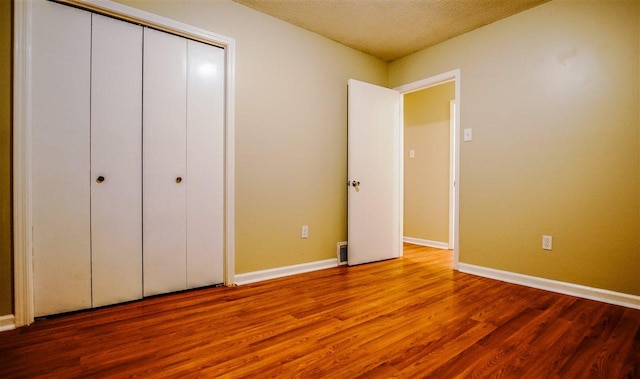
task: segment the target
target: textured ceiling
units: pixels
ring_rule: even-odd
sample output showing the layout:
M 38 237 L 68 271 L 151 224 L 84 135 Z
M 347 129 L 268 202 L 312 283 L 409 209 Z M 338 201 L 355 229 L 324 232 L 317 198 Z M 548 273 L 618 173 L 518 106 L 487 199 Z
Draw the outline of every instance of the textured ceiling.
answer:
M 417 51 L 541 4 L 550 0 L 233 0 L 239 3 L 324 36 L 328 38 L 387 61 L 392 61 Z

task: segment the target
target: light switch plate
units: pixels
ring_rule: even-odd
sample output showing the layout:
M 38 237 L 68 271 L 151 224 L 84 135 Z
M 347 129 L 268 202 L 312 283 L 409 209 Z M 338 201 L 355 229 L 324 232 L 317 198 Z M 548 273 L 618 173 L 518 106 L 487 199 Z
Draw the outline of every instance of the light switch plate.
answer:
M 471 141 L 472 139 L 472 129 L 470 128 L 466 128 L 468 129 L 464 129 L 463 134 L 463 139 L 466 143 L 466 141 Z

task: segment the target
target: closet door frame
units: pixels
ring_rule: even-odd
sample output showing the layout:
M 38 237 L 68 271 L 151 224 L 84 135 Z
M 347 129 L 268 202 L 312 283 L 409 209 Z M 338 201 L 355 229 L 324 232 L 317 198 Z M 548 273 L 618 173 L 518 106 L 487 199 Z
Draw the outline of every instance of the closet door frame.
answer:
M 14 261 L 14 324 L 17 327 L 30 324 L 34 321 L 33 261 L 32 256 L 33 243 L 32 226 L 32 177 L 31 111 L 32 85 L 30 48 L 33 28 L 31 15 L 33 2 L 46 0 L 34 0 L 14 2 L 14 50 L 13 163 Z M 225 52 L 225 128 L 224 221 L 224 285 L 233 286 L 235 282 L 235 232 L 234 228 L 235 216 L 234 204 L 235 170 L 235 40 L 231 38 L 167 18 L 107 0 L 59 0 L 58 2 L 143 25 L 223 48 Z

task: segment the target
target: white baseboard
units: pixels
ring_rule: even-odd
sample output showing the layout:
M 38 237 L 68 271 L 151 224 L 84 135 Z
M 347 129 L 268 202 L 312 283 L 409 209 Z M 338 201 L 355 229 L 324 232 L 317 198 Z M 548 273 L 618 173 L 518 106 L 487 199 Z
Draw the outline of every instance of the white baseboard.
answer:
M 640 296 L 633 295 L 601 289 L 575 284 L 526 275 L 479 266 L 463 263 L 459 263 L 459 271 L 462 272 L 507 282 L 563 294 L 589 299 L 636 309 L 640 309 Z
M 406 236 L 402 238 L 404 242 L 422 246 L 431 247 L 442 249 L 449 249 L 449 244 L 446 242 L 433 241 L 429 240 L 415 238 L 411 237 L 406 237 Z
M 6 315 L 4 316 L 0 316 L 0 332 L 15 329 L 15 322 L 14 315 Z
M 333 258 L 325 260 L 307 263 L 264 270 L 235 275 L 235 284 L 240 285 L 288 276 L 308 272 L 331 268 L 338 266 L 337 258 Z

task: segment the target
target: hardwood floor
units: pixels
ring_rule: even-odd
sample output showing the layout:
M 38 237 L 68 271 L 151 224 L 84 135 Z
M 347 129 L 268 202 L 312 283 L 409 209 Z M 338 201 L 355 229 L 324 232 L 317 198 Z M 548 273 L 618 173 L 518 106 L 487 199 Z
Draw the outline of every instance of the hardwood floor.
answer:
M 485 377 L 508 378 L 640 378 L 640 311 L 505 283 L 453 271 L 451 252 L 406 244 L 404 258 L 353 267 L 341 267 L 232 288 L 211 288 L 152 298 L 136 302 L 36 321 L 32 326 L 0 333 L 0 378 L 140 377 L 309 378 L 452 378 Z

